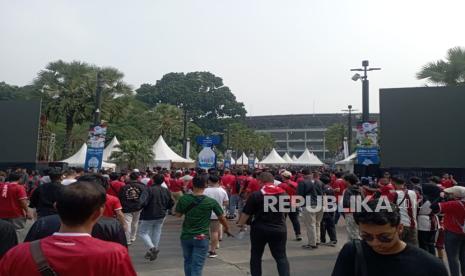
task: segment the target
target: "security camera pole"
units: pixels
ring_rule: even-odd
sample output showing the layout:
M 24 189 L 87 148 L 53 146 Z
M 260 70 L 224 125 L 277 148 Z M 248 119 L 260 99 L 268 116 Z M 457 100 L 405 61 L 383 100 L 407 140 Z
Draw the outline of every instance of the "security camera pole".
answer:
M 363 80 L 362 81 L 362 122 L 368 122 L 369 120 L 369 82 L 367 78 L 367 71 L 381 70 L 381 68 L 366 68 L 370 65 L 368 60 L 364 60 L 363 62 L 362 60 L 362 67 L 364 68 L 351 69 L 351 71 L 365 72 L 364 73 L 363 77 L 358 74 L 357 74 L 352 77 L 353 80 L 356 81 L 359 79 Z

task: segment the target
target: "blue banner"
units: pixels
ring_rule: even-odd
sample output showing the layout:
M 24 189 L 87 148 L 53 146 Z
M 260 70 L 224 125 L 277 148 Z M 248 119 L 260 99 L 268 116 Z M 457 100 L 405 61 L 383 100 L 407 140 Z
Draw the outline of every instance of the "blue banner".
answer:
M 361 164 L 366 166 L 374 164 L 379 164 L 380 162 L 379 155 L 379 151 L 378 147 L 367 147 L 365 148 L 358 148 L 357 151 L 357 158 L 358 164 Z
M 215 168 L 216 162 L 216 155 L 214 151 L 209 147 L 204 147 L 200 152 L 198 156 L 199 163 L 199 167 L 203 169 L 206 169 Z
M 105 138 L 107 129 L 107 125 L 100 125 L 93 127 L 89 130 L 89 134 L 87 144 L 87 149 L 85 162 L 84 166 L 85 170 L 92 169 L 100 169 L 102 166 L 102 160 L 105 143 Z
M 197 144 L 201 145 L 203 147 L 212 147 L 213 145 L 217 145 L 221 143 L 221 137 L 216 135 L 211 135 L 213 136 L 197 136 L 196 139 Z
M 248 160 L 248 167 L 251 171 L 252 170 L 255 168 L 255 156 L 253 153 L 249 155 Z

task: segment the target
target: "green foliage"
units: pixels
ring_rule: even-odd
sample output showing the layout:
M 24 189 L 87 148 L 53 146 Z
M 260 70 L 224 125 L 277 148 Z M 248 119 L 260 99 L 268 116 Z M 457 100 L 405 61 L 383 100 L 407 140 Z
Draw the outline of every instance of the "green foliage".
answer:
M 342 148 L 345 135 L 347 132 L 346 128 L 343 124 L 337 123 L 339 124 L 334 124 L 328 127 L 325 133 L 325 140 L 326 146 L 329 151 L 331 154 L 335 154 L 339 152 Z
M 121 151 L 116 151 L 111 154 L 110 158 L 111 162 L 115 163 L 121 167 L 126 167 L 130 169 L 145 167 L 151 163 L 153 159 L 153 153 L 151 148 L 151 144 L 149 141 L 141 140 L 125 140 L 117 147 Z
M 39 99 L 41 98 L 41 94 L 39 90 L 36 86 L 32 85 L 25 85 L 27 86 L 19 87 L 14 85 L 10 85 L 4 82 L 0 82 L 0 101 L 9 100 L 26 100 Z
M 431 62 L 423 66 L 421 70 L 417 74 L 417 79 L 426 79 L 430 83 L 437 85 L 444 86 L 460 86 L 465 85 L 465 48 L 459 47 L 455 47 L 448 50 L 446 60 L 439 60 Z
M 209 72 L 192 72 L 187 74 L 181 73 L 170 73 L 163 76 L 161 80 L 157 81 L 155 85 L 143 84 L 140 88 L 136 90 L 137 94 L 136 98 L 153 107 L 160 103 L 170 104 L 187 110 L 189 118 L 200 127 L 205 130 L 212 132 L 221 130 L 221 124 L 218 122 L 220 118 L 240 118 L 244 117 L 246 113 L 243 103 L 238 102 L 228 87 L 224 85 L 222 79 Z
M 266 153 L 270 151 L 275 145 L 274 141 L 269 134 L 264 134 L 255 132 L 251 129 L 244 125 L 240 123 L 234 123 L 229 126 L 230 136 L 230 147 L 234 150 L 239 153 L 244 152 L 249 153 L 254 152 L 260 159 Z

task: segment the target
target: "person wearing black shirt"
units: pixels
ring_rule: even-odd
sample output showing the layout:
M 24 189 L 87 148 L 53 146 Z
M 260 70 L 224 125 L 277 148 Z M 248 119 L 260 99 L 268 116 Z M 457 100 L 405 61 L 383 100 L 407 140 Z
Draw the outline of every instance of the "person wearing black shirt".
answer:
M 320 229 L 320 240 L 322 244 L 326 244 L 326 234 L 329 234 L 330 241 L 327 245 L 331 246 L 335 246 L 337 243 L 337 237 L 335 225 L 335 212 L 330 212 L 327 210 L 325 210 L 321 224 Z M 330 185 L 331 179 L 326 175 L 321 175 L 320 180 L 324 185 L 323 190 L 324 196 L 333 196 L 335 195 L 334 191 Z
M 57 214 L 54 204 L 56 201 L 63 187 L 61 183 L 62 173 L 59 169 L 53 169 L 49 171 L 48 175 L 52 181 L 50 183 L 46 183 L 41 185 L 36 189 L 33 192 L 30 199 L 30 208 L 36 208 L 37 218 L 44 217 L 50 215 Z
M 366 203 L 373 211 L 363 209 L 359 212 L 354 213 L 354 218 L 359 227 L 360 233 L 363 241 L 355 240 L 348 242 L 342 249 L 339 254 L 331 276 L 357 276 L 361 275 L 368 276 L 389 276 L 393 275 L 404 276 L 448 276 L 446 268 L 442 262 L 430 254 L 423 250 L 407 244 L 400 239 L 403 228 L 403 226 L 400 222 L 400 213 L 397 206 L 382 199 L 377 199 Z M 377 210 L 377 206 L 382 206 L 382 209 Z
M 116 219 L 112 218 L 105 217 L 101 217 L 93 227 L 91 235 L 95 238 L 106 241 L 115 242 L 127 247 L 127 243 L 125 234 L 124 229 L 121 225 Z M 61 225 L 61 221 L 59 215 L 57 214 L 40 218 L 32 225 L 23 242 L 29 242 L 41 239 L 50 236 L 59 231 Z
M 279 211 L 279 206 L 275 205 L 277 212 L 271 208 L 265 212 L 265 196 L 274 197 L 285 195 L 285 191 L 281 188 L 273 184 L 274 180 L 273 175 L 267 172 L 263 172 L 258 177 L 259 184 L 262 186 L 262 190 L 251 193 L 247 200 L 237 225 L 243 229 L 250 216 L 252 217 L 251 230 L 250 234 L 251 246 L 250 268 L 252 276 L 262 276 L 261 264 L 262 258 L 266 244 L 268 244 L 272 255 L 276 262 L 279 276 L 290 276 L 290 271 L 289 264 L 286 253 L 287 231 L 286 224 L 286 218 L 285 213 Z M 276 202 L 279 202 L 278 197 Z
M 7 221 L 3 220 L 0 219 L 0 258 L 10 249 L 18 244 L 18 240 L 15 228 L 12 224 Z

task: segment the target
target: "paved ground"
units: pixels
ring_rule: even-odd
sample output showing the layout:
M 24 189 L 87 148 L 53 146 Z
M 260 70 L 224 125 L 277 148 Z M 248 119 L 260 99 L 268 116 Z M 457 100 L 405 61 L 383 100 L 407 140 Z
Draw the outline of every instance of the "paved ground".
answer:
M 182 219 L 180 219 L 169 216 L 165 222 L 160 247 L 160 254 L 158 259 L 153 262 L 143 259 L 146 250 L 141 240 L 137 240 L 129 249 L 134 264 L 139 275 L 144 276 L 148 275 L 167 276 L 183 276 L 183 260 L 179 237 Z M 287 247 L 287 253 L 289 258 L 291 269 L 291 275 L 317 275 L 321 276 L 330 275 L 336 258 L 341 246 L 345 243 L 346 237 L 344 228 L 339 225 L 338 230 L 339 245 L 335 248 L 322 246 L 317 250 L 313 251 L 302 249 L 301 245 L 305 243 L 305 237 L 303 242 L 291 241 L 294 237 L 293 234 L 288 235 L 289 239 Z M 207 259 L 204 271 L 204 276 L 216 276 L 249 275 L 249 239 L 247 235 L 244 239 L 240 240 L 233 238 L 225 238 L 221 244 L 221 248 L 217 252 L 219 256 L 215 259 Z M 266 249 L 263 260 L 263 275 L 276 276 L 277 272 L 274 260 Z M 293 233 L 290 223 L 288 223 L 289 233 Z M 233 233 L 238 232 L 232 224 Z

